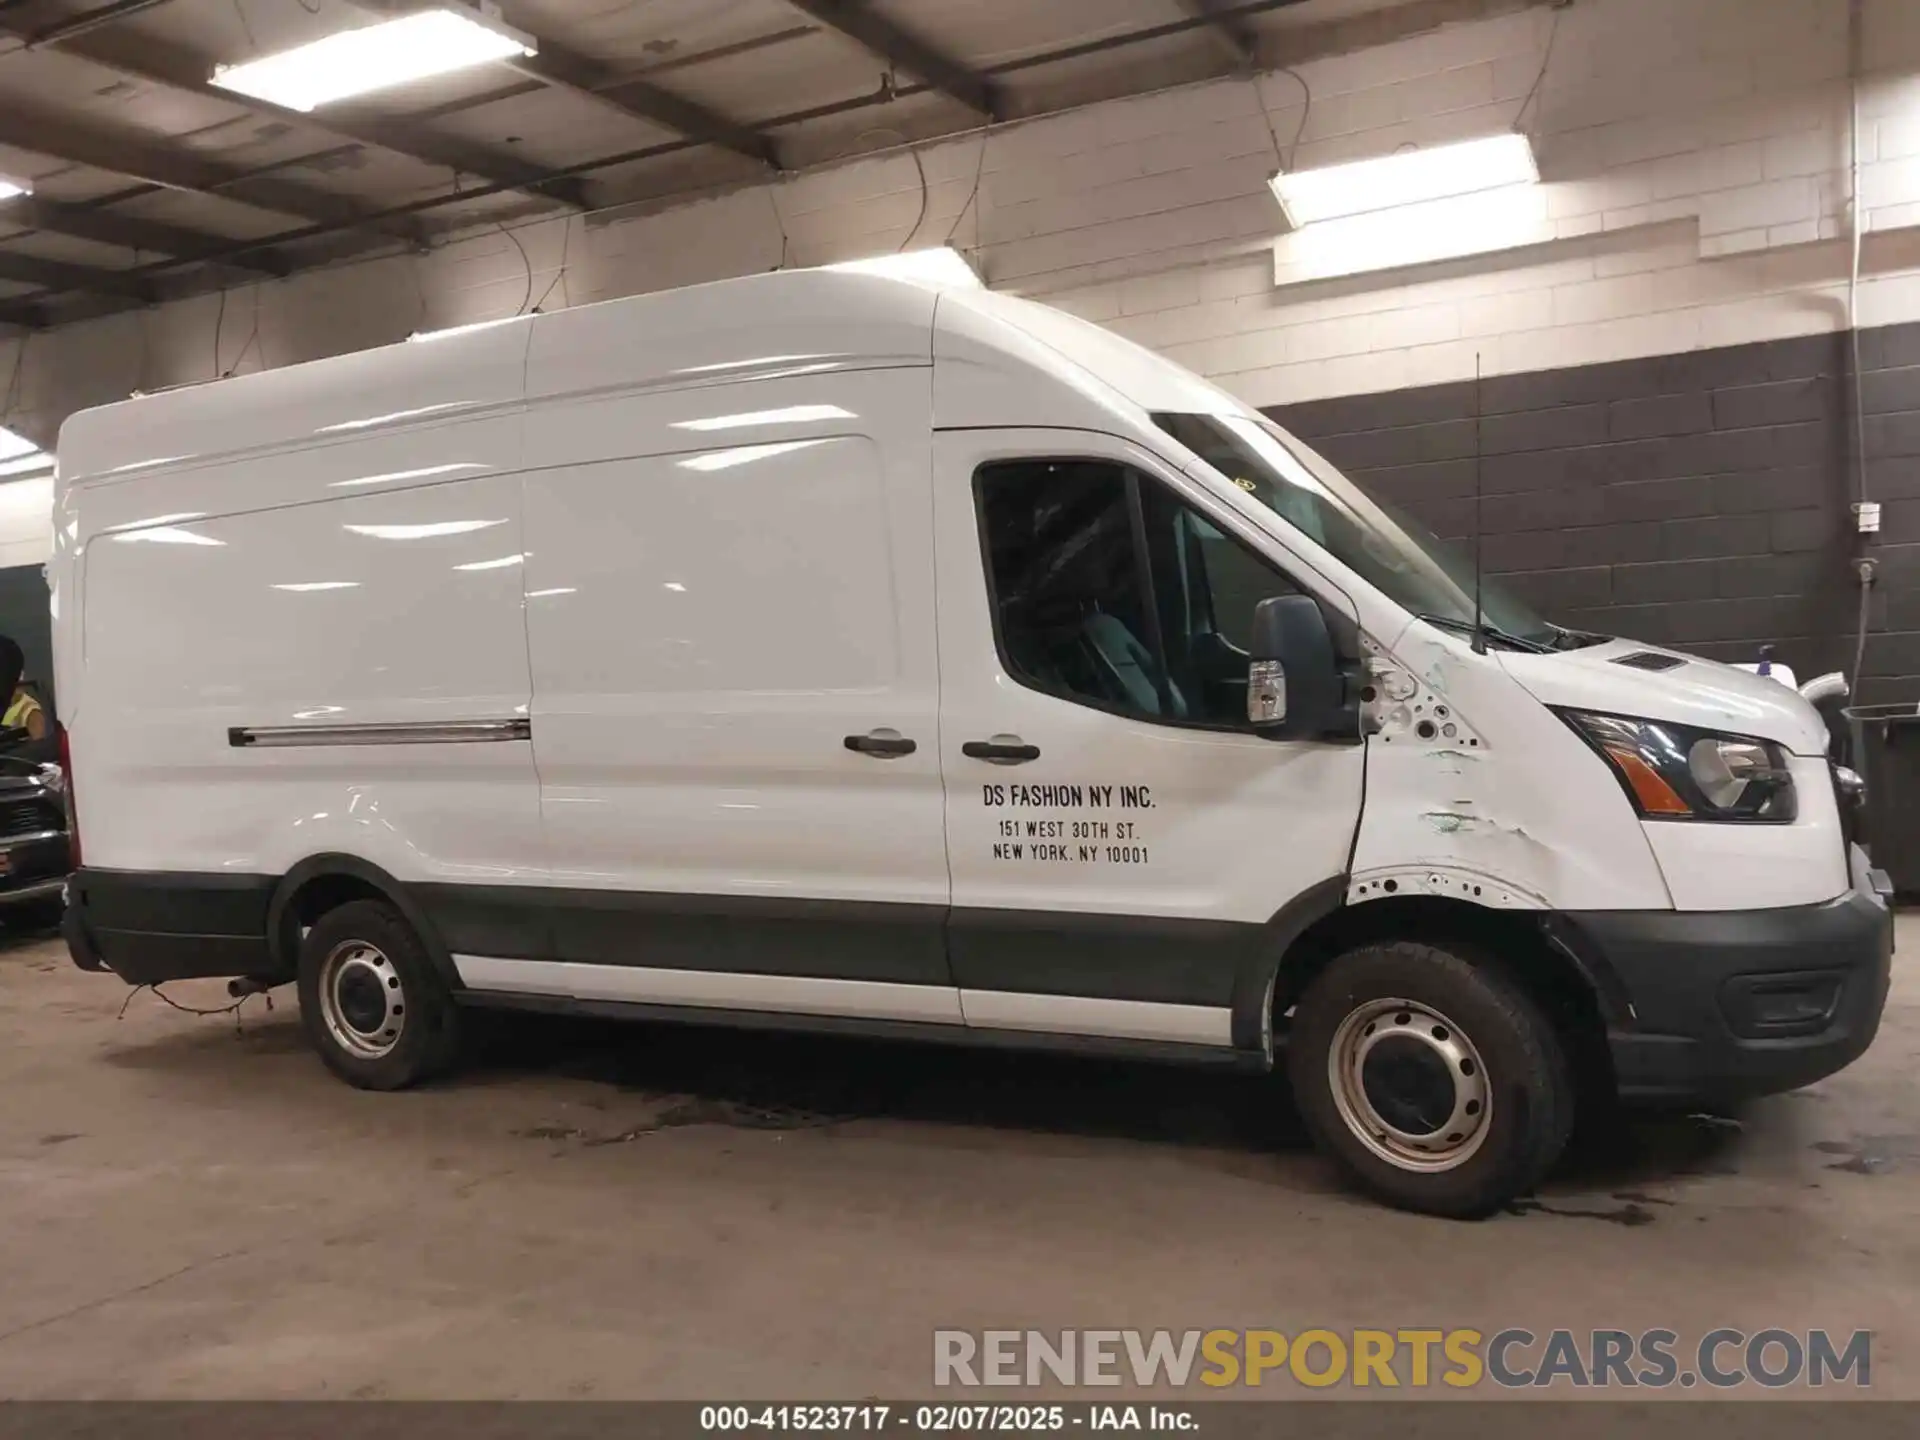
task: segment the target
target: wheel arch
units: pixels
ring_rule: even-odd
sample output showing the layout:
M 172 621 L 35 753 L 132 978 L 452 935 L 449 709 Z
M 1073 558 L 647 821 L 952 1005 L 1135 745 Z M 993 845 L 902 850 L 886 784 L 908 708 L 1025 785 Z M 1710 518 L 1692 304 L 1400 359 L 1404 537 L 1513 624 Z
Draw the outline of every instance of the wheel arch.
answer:
M 1411 940 L 1444 945 L 1451 940 L 1493 960 L 1509 978 L 1533 997 L 1567 1038 L 1578 1075 L 1611 1084 L 1612 1070 L 1606 1032 L 1633 1023 L 1624 988 L 1606 963 L 1550 912 L 1494 908 L 1445 896 L 1417 894 L 1376 900 L 1360 905 L 1339 904 L 1314 915 L 1291 938 L 1274 969 L 1269 1015 L 1276 1029 L 1313 980 L 1339 956 L 1364 945 L 1393 940 Z
M 451 991 L 461 986 L 451 955 L 427 915 L 401 882 L 374 863 L 349 854 L 327 853 L 308 857 L 289 870 L 278 883 L 269 904 L 267 920 L 269 950 L 278 973 L 291 977 L 296 971 L 302 935 L 323 913 L 360 898 L 384 901 L 397 909 L 418 935 L 438 975 Z

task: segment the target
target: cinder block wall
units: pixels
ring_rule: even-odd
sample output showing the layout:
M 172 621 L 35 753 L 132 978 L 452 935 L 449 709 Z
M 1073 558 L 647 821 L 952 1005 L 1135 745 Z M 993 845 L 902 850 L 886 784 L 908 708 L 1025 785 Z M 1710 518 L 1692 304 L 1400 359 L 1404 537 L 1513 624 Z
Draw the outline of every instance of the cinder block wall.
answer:
M 394 342 L 410 332 L 760 271 L 950 242 L 968 251 L 993 287 L 1058 304 L 1159 349 L 1261 406 L 1461 380 L 1475 373 L 1513 374 L 1830 332 L 1848 324 L 1848 63 L 1845 0 L 1580 0 L 1559 11 L 1538 0 L 1420 0 L 1321 30 L 1293 71 L 1192 85 L 924 146 L 847 164 L 680 205 L 545 220 L 453 238 L 425 256 L 393 256 L 73 326 L 27 342 L 7 423 L 46 444 L 71 410 L 149 389 Z M 1543 177 L 1540 227 L 1521 245 L 1483 255 L 1359 272 L 1313 249 L 1311 229 L 1289 235 L 1266 183 L 1278 164 L 1303 169 L 1516 127 L 1532 134 Z M 1920 320 L 1920 3 L 1865 0 L 1861 213 L 1869 228 L 1858 311 L 1868 326 Z M 0 377 L 8 377 L 19 341 L 0 342 Z M 1371 44 L 1397 23 L 1409 33 Z
M 1862 699 L 1920 702 L 1920 324 L 1861 332 L 1868 495 L 1883 504 L 1883 532 L 1864 541 L 1853 532 L 1854 471 L 1847 338 L 1836 334 L 1487 379 L 1479 388 L 1480 462 L 1475 463 L 1475 385 L 1466 382 L 1273 407 L 1270 414 L 1378 493 L 1415 515 L 1440 535 L 1468 539 L 1478 523 L 1484 565 L 1552 619 L 1732 660 L 1750 661 L 1767 642 L 1802 675 L 1852 667 L 1860 601 L 1852 561 L 1864 554 L 1876 561 Z
M 548 220 L 457 237 L 426 256 L 395 256 L 0 343 L 8 425 L 48 444 L 71 411 L 147 389 L 394 342 L 411 331 L 949 240 L 970 253 L 990 285 L 1064 307 L 1150 345 L 1320 435 L 1334 452 L 1458 533 L 1464 381 L 1484 370 L 1488 408 L 1489 553 L 1555 612 L 1737 656 L 1776 638 L 1799 665 L 1836 663 L 1849 608 L 1841 332 L 1864 326 L 1874 492 L 1889 505 L 1869 669 L 1886 666 L 1884 693 L 1904 693 L 1920 659 L 1899 660 L 1920 629 L 1905 546 L 1919 541 L 1909 325 L 1920 321 L 1920 2 L 1864 0 L 1860 216 L 1867 230 L 1858 295 L 1850 302 L 1848 7 L 1843 0 L 1582 0 L 1557 11 L 1536 0 L 1419 0 L 1322 29 L 1288 73 L 1193 85 L 926 146 L 684 204 Z M 1543 175 L 1537 211 L 1503 249 L 1433 263 L 1376 235 L 1369 268 L 1284 226 L 1266 183 L 1271 174 L 1518 127 L 1532 135 Z M 0 518 L 1 539 L 45 546 L 46 525 Z M 1389 216 L 1411 238 L 1421 223 Z

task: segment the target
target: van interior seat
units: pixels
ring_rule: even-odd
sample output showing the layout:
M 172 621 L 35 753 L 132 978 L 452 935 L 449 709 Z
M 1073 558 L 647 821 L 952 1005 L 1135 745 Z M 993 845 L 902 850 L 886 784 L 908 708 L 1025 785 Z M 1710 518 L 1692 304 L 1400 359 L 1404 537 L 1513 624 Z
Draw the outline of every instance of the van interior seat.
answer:
M 1152 653 L 1124 622 L 1111 614 L 1093 613 L 1086 617 L 1082 626 L 1082 635 L 1103 675 L 1131 705 L 1146 713 L 1162 714 L 1161 697 L 1153 676 L 1155 667 Z M 1169 678 L 1167 698 L 1171 716 L 1184 719 L 1189 711 L 1177 686 Z

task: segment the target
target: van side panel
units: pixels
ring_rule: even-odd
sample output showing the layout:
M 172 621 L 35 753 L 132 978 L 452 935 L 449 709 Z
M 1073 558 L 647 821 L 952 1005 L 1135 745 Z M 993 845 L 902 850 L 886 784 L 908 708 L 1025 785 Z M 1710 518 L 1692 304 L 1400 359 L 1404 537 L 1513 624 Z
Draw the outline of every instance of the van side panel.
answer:
M 530 448 L 544 456 L 664 440 L 672 452 L 569 464 L 526 475 L 528 629 L 534 680 L 533 728 L 555 892 L 546 898 L 556 957 L 564 962 L 746 972 L 877 983 L 947 985 L 941 928 L 949 899 L 939 758 L 926 368 L 733 386 L 544 410 L 530 416 Z M 876 734 L 913 742 L 906 753 L 870 753 L 848 744 Z
M 82 762 L 76 788 L 89 867 L 191 876 L 281 875 L 306 856 L 335 851 L 362 856 L 404 880 L 460 879 L 515 883 L 541 871 L 537 790 L 529 742 L 428 743 L 420 726 L 524 721 L 530 693 L 519 578 L 523 547 L 517 480 L 497 476 L 379 494 L 348 488 L 345 499 L 199 519 L 188 486 L 152 487 L 146 503 L 178 507 L 181 518 L 94 535 L 85 550 L 84 705 L 74 743 Z M 314 727 L 401 726 L 350 742 Z M 346 464 L 346 479 L 378 472 Z

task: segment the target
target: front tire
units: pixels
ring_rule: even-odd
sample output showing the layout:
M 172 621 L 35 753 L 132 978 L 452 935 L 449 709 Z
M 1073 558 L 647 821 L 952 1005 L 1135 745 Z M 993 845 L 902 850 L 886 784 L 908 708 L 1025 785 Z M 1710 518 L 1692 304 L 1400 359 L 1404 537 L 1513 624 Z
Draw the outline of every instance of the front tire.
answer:
M 365 900 L 348 903 L 326 913 L 302 940 L 297 976 L 303 1030 L 332 1073 L 360 1089 L 401 1090 L 450 1069 L 459 1052 L 459 1012 L 415 931 L 395 907 L 380 901 Z
M 1464 947 L 1392 942 L 1363 947 L 1341 956 L 1316 978 L 1295 1007 L 1287 1062 L 1297 1102 L 1317 1141 L 1363 1188 L 1396 1207 L 1455 1218 L 1480 1218 L 1529 1193 L 1557 1160 L 1572 1128 L 1575 1092 L 1564 1045 L 1548 1019 L 1518 986 Z

